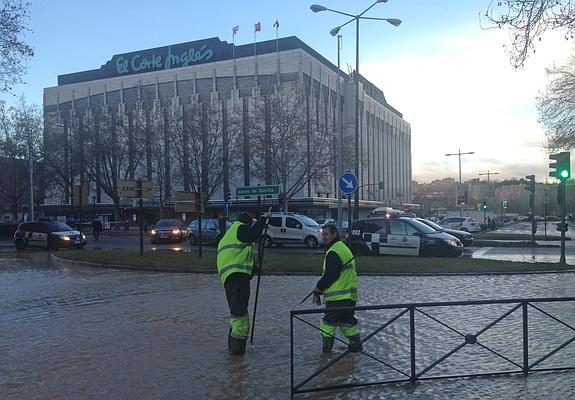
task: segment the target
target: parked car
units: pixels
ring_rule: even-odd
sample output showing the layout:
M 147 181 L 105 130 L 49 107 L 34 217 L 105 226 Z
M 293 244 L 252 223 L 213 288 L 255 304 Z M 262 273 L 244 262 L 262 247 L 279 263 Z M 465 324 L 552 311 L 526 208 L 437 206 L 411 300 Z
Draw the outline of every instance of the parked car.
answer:
M 223 236 L 225 234 L 219 230 L 219 219 L 202 219 L 202 230 L 201 235 L 202 243 L 211 244 L 217 245 Z M 194 219 L 188 227 L 189 231 L 189 241 L 191 245 L 197 245 L 199 242 L 199 221 Z M 226 230 L 230 228 L 232 224 L 230 221 L 226 221 Z
M 471 233 L 463 231 L 445 228 L 429 220 L 422 218 L 417 218 L 415 219 L 429 226 L 439 232 L 444 232 L 455 237 L 461 241 L 464 247 L 472 246 L 473 242 L 473 237 Z
M 321 227 L 313 220 L 306 216 L 293 213 L 273 213 L 269 221 L 268 230 L 266 235 L 263 240 L 266 247 L 270 247 L 274 244 L 304 244 L 309 248 L 316 248 L 321 242 Z
M 351 235 L 348 239 L 348 244 L 355 255 L 390 255 L 413 256 L 451 256 L 455 257 L 463 255 L 463 244 L 455 237 L 444 232 L 439 232 L 427 225 L 413 218 L 390 215 L 383 217 L 355 220 L 352 225 Z
M 48 249 L 56 250 L 60 248 L 72 248 L 82 249 L 87 243 L 86 235 L 72 228 L 63 222 L 55 221 L 50 222 L 26 222 L 19 225 L 14 235 L 14 241 L 15 245 L 18 250 L 24 249 L 28 247 L 38 247 Z
M 176 242 L 180 243 L 188 238 L 188 229 L 184 226 L 180 220 L 174 219 L 161 219 L 153 226 L 150 232 L 150 240 L 152 244 L 158 243 L 163 241 L 170 242 Z
M 546 221 L 560 221 L 561 219 L 560 217 L 554 216 L 547 216 L 546 219 Z
M 443 228 L 453 229 L 462 231 L 467 232 L 481 232 L 481 224 L 474 219 L 470 217 L 448 217 L 443 219 L 437 223 L 439 225 Z

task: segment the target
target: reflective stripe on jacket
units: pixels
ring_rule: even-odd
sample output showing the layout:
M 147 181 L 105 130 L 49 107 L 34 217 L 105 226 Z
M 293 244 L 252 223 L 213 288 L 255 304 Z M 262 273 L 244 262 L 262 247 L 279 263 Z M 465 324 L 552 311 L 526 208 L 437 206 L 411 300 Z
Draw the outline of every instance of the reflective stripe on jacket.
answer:
M 225 283 L 227 277 L 233 273 L 245 273 L 251 275 L 252 273 L 254 261 L 253 256 L 253 244 L 239 241 L 238 236 L 238 230 L 240 226 L 245 225 L 238 221 L 235 221 L 219 242 L 218 246 L 217 263 L 218 272 L 221 282 Z
M 341 241 L 336 241 L 326 252 L 323 265 L 323 271 L 325 274 L 327 255 L 331 252 L 336 253 L 343 265 L 343 268 L 337 280 L 330 286 L 324 290 L 324 298 L 325 302 L 343 300 L 348 300 L 357 301 L 358 297 L 357 290 L 358 285 L 356 269 L 354 257 L 347 245 Z

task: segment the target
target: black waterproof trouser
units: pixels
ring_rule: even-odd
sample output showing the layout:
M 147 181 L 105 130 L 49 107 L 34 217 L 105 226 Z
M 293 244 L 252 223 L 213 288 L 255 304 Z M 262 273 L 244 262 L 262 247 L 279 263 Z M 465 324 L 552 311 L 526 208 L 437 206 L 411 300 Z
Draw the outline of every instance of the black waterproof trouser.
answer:
M 251 276 L 245 273 L 232 273 L 225 281 L 224 286 L 231 316 L 230 323 L 232 331 L 232 335 L 238 337 L 247 337 L 249 330 L 248 305 L 250 293 L 250 284 Z

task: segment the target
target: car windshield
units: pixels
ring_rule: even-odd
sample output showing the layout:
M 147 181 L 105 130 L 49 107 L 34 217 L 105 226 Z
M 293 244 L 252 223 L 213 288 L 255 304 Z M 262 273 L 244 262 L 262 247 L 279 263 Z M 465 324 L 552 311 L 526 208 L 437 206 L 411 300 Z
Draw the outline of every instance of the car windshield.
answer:
M 444 228 L 437 224 L 431 221 L 427 220 L 417 220 L 420 222 L 427 225 L 436 230 L 443 230 Z
M 428 234 L 433 233 L 437 232 L 436 231 L 435 229 L 417 220 L 410 220 L 408 223 L 415 227 L 415 228 L 421 232 Z
M 50 232 L 67 231 L 71 231 L 75 230 L 65 223 L 57 221 L 58 222 L 53 222 L 49 224 L 49 230 Z
M 164 220 L 159 220 L 157 224 L 156 225 L 157 228 L 168 227 L 179 227 L 179 225 L 180 225 L 178 220 L 168 219 Z
M 312 227 L 319 227 L 318 223 L 313 220 L 312 219 L 305 216 L 298 216 L 301 221 L 307 226 Z

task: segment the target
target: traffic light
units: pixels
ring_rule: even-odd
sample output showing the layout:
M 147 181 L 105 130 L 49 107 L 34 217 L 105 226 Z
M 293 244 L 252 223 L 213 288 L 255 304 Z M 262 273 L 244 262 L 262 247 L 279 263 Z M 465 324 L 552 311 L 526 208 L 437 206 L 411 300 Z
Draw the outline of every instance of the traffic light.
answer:
M 480 203 L 479 202 L 476 206 L 476 210 L 479 211 L 483 210 L 482 209 L 482 204 Z
M 507 209 L 508 207 L 508 203 L 510 202 L 506 201 L 503 201 L 502 203 L 502 207 L 503 209 Z
M 482 206 L 482 210 L 486 210 L 487 208 L 487 201 L 483 201 Z
M 553 154 L 549 156 L 550 160 L 555 161 L 549 164 L 551 171 L 548 176 L 562 180 L 566 180 L 570 178 L 570 152 L 560 152 L 562 153 Z
M 224 200 L 227 204 L 229 202 L 231 198 L 231 194 L 229 188 L 226 188 L 224 192 Z
M 527 184 L 525 188 L 530 192 L 529 203 L 530 210 L 531 209 L 533 209 L 535 205 L 535 176 L 533 175 L 524 176 L 527 181 Z

